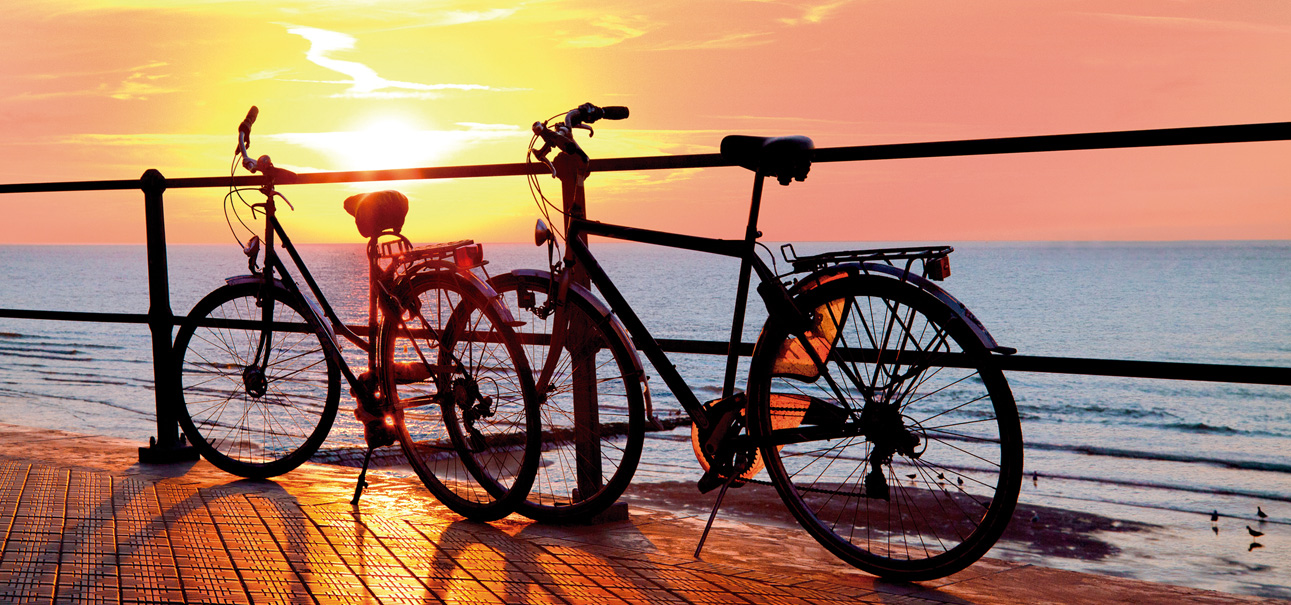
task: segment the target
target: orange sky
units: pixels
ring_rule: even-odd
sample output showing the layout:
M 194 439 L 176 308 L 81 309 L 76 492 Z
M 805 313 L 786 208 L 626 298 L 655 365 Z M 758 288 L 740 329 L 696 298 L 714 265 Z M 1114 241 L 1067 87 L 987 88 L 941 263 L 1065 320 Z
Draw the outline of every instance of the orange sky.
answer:
M 0 24 L 0 183 L 132 178 L 153 167 L 170 178 L 226 174 L 236 126 L 252 103 L 262 108 L 252 151 L 298 171 L 523 161 L 529 123 L 587 101 L 631 106 L 631 120 L 603 125 L 584 145 L 594 157 L 714 152 L 723 134 L 806 134 L 825 146 L 1263 122 L 1291 121 L 1291 4 L 1283 0 L 819 1 L 657 0 L 494 3 L 463 1 L 168 2 L 163 0 L 8 0 Z M 806 183 L 769 189 L 761 227 L 769 240 L 1142 240 L 1291 238 L 1291 142 L 817 165 Z M 592 218 L 723 237 L 740 237 L 751 177 L 739 168 L 596 175 L 589 182 Z M 405 232 L 415 241 L 470 238 L 485 241 L 525 241 L 537 214 L 522 177 L 394 184 L 415 200 Z M 0 243 L 143 242 L 141 193 L 4 195 Z M 359 242 L 339 202 L 350 193 L 392 184 L 284 187 L 297 209 L 284 219 L 297 241 Z M 222 190 L 168 191 L 167 230 L 171 242 L 230 242 L 221 207 Z

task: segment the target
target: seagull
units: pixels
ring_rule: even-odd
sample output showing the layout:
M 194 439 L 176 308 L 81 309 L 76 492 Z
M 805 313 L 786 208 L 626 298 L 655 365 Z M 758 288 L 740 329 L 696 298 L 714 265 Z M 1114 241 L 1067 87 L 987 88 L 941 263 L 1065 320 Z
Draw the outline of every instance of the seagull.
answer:
M 1213 524 L 1219 520 L 1219 513 L 1215 510 L 1214 510 L 1211 515 L 1210 519 Z
M 1268 518 L 1268 515 L 1264 512 L 1260 506 L 1257 506 L 1257 517 L 1262 521 Z
M 1245 527 L 1247 528 L 1249 534 L 1253 537 L 1260 537 L 1264 535 L 1264 532 L 1263 532 L 1250 528 L 1249 525 Z

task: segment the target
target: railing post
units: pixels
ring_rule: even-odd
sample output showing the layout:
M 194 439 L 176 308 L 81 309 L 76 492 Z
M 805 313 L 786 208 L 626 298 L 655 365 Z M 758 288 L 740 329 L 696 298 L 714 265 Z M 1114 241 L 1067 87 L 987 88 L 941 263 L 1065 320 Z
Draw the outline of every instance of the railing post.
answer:
M 590 497 L 604 487 L 604 472 L 600 439 L 599 405 L 598 400 L 595 359 L 580 355 L 572 368 L 572 397 L 577 485 L 582 498 Z M 570 218 L 586 219 L 586 202 L 583 181 L 589 175 L 587 164 L 580 159 L 562 152 L 554 160 L 557 175 L 562 183 L 562 200 L 566 221 L 564 226 L 567 234 Z M 570 321 L 567 346 L 573 358 L 579 349 L 589 350 L 587 339 L 591 326 L 574 324 Z M 621 501 L 588 522 L 627 520 L 627 506 Z M 575 266 L 571 277 L 574 282 L 590 288 L 590 281 L 582 266 Z M 587 243 L 585 233 L 580 236 L 583 245 Z
M 149 169 L 141 177 L 140 184 L 145 196 L 145 217 L 150 306 L 148 313 L 152 344 L 157 433 L 148 446 L 139 448 L 139 462 L 144 463 L 165 463 L 197 459 L 197 452 L 180 439 L 174 407 L 178 388 L 173 358 L 173 314 L 170 307 L 168 270 L 163 207 L 163 193 L 166 188 L 166 178 L 157 169 Z

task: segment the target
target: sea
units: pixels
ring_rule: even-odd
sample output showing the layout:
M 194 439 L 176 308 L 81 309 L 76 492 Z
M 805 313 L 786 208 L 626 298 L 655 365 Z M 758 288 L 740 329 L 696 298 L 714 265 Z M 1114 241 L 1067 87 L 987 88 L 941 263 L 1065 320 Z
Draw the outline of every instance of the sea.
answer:
M 1002 542 L 987 556 L 1242 594 L 1291 598 L 1291 387 L 1192 381 L 1008 372 L 1021 415 L 1026 451 L 1022 504 L 1150 525 L 1145 531 L 1097 533 L 1110 548 L 1096 557 L 1061 556 L 1020 543 Z M 998 342 L 1025 355 L 1291 367 L 1291 241 L 1198 242 L 928 242 L 953 245 L 952 274 L 942 285 L 974 312 Z M 146 325 L 0 319 L 0 422 L 133 439 L 143 445 L 157 433 L 150 333 Z M 642 245 L 593 241 L 597 256 L 656 337 L 727 341 L 738 270 L 737 260 Z M 146 250 L 142 245 L 0 246 L 0 308 L 145 314 L 149 306 Z M 204 294 L 248 269 L 239 246 L 229 245 L 173 245 L 168 248 L 170 309 L 185 315 Z M 302 245 L 299 250 L 330 301 L 350 323 L 366 322 L 367 275 L 362 245 Z M 636 482 L 694 481 L 700 474 L 684 427 L 669 433 L 651 433 Z M 548 266 L 547 250 L 527 244 L 484 244 L 488 273 Z M 691 354 L 673 359 L 702 399 L 720 392 L 724 358 Z M 363 439 L 345 401 L 325 448 L 358 447 Z M 797 254 L 914 243 L 867 242 L 811 242 L 795 244 Z M 675 413 L 677 406 L 658 378 L 651 381 L 656 415 Z M 765 315 L 755 295 L 743 330 L 746 341 L 755 340 Z M 785 268 L 780 244 L 768 244 L 763 254 Z M 352 345 L 346 351 L 355 365 L 366 365 L 366 357 Z M 1265 534 L 1252 538 L 1246 526 Z

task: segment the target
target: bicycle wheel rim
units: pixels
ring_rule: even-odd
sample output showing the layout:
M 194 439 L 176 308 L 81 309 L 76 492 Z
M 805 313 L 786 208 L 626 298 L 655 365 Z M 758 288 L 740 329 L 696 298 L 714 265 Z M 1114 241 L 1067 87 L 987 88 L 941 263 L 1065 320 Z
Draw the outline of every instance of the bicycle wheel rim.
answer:
M 475 284 L 448 272 L 418 276 L 408 285 L 404 308 L 417 309 L 403 318 L 402 325 L 390 318 L 383 320 L 381 330 L 383 367 L 392 369 L 403 363 L 426 367 L 424 380 L 401 383 L 395 372 L 382 370 L 384 392 L 393 395 L 401 447 L 415 471 L 434 496 L 456 513 L 474 520 L 494 520 L 510 514 L 529 491 L 536 469 L 541 436 L 530 372 L 511 328 Z M 468 394 L 476 387 L 482 397 L 488 397 L 487 415 L 479 413 L 481 400 Z
M 571 290 L 562 317 L 572 325 L 579 325 L 560 352 L 547 391 L 540 394 L 543 440 L 541 459 L 533 487 L 516 511 L 533 519 L 553 523 L 585 521 L 611 507 L 629 485 L 639 462 L 644 439 L 644 397 L 641 385 L 641 371 L 633 350 L 614 324 L 611 313 L 576 290 Z M 537 381 L 550 351 L 548 344 L 558 315 L 546 307 L 551 281 L 547 275 L 504 274 L 496 277 L 490 282 L 519 324 L 516 330 Z M 589 399 L 591 409 L 575 410 L 575 393 L 581 391 Z M 520 292 L 526 293 L 522 304 Z
M 1011 391 L 979 341 L 943 303 L 912 286 L 886 277 L 858 275 L 820 285 L 796 298 L 800 308 L 814 310 L 816 335 L 831 335 L 818 321 L 841 326 L 836 343 L 828 351 L 831 374 L 843 381 L 852 372 L 843 396 L 857 413 L 852 415 L 821 404 L 841 399 L 823 376 L 813 380 L 809 369 L 785 361 L 788 335 L 784 326 L 770 325 L 755 354 L 750 387 L 761 450 L 770 475 L 787 506 L 808 532 L 830 551 L 859 568 L 891 579 L 920 580 L 942 577 L 963 569 L 984 555 L 1003 532 L 1015 506 L 1022 473 L 1021 432 Z M 868 389 L 870 400 L 888 401 L 899 414 L 869 416 L 865 425 L 859 420 Z M 868 348 L 885 353 L 846 362 L 847 348 Z M 895 447 L 906 452 L 875 452 Z
M 288 472 L 309 459 L 327 437 L 339 403 L 339 369 L 323 347 L 305 302 L 282 289 L 252 283 L 221 287 L 200 301 L 179 330 L 175 343 L 180 389 L 179 422 L 189 440 L 208 461 L 225 471 L 244 477 L 264 478 Z M 253 326 L 262 324 L 265 301 L 272 305 L 274 322 L 281 328 L 269 332 L 269 356 L 262 373 L 252 368 L 263 330 Z

